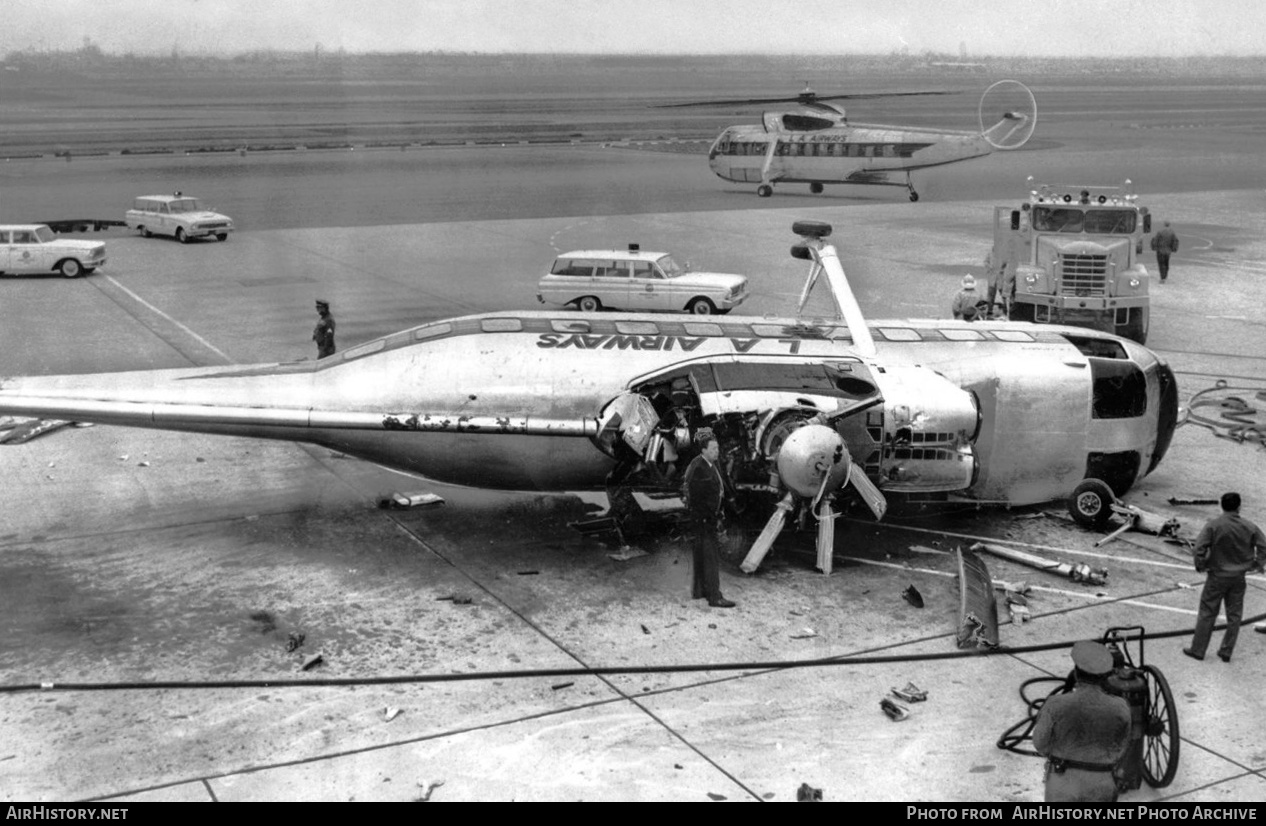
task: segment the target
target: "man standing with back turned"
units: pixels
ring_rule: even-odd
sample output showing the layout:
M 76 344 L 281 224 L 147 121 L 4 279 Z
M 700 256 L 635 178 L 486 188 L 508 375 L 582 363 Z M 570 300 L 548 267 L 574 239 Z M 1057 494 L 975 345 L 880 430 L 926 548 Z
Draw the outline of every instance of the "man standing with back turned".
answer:
M 1169 221 L 1165 221 L 1162 230 L 1152 237 L 1151 249 L 1156 252 L 1159 274 L 1161 284 L 1167 281 L 1170 255 L 1178 250 L 1179 242 L 1176 234 L 1172 229 Z
M 1221 497 L 1222 514 L 1208 522 L 1198 535 L 1195 551 L 1196 570 L 1208 573 L 1201 595 L 1197 622 L 1191 646 L 1183 649 L 1185 655 L 1203 661 L 1221 605 L 1225 603 L 1227 623 L 1218 654 L 1221 661 L 1229 663 L 1237 640 L 1242 617 L 1246 585 L 1245 574 L 1250 571 L 1261 573 L 1266 562 L 1266 537 L 1258 526 L 1240 516 L 1241 495 L 1230 491 Z

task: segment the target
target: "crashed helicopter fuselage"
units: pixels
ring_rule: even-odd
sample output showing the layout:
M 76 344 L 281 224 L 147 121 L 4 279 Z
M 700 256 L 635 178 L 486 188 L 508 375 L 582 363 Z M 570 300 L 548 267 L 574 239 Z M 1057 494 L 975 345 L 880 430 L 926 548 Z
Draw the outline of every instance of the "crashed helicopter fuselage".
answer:
M 1105 333 L 1030 323 L 862 319 L 833 248 L 809 236 L 815 275 L 823 274 L 837 294 L 842 320 L 556 312 L 498 312 L 431 323 L 371 341 L 320 361 L 72 376 L 0 378 L 0 413 L 312 443 L 440 481 L 487 488 L 542 491 L 601 489 L 622 462 L 664 467 L 687 451 L 691 435 L 706 425 L 717 432 L 737 483 L 753 490 L 820 500 L 846 494 L 848 476 L 861 474 L 887 498 L 959 498 L 1020 506 L 1065 497 L 1086 477 L 1104 479 L 1118 495 L 1156 467 L 1168 447 L 1178 416 L 1174 374 L 1160 358 L 1141 345 Z M 825 441 L 792 436 L 805 427 L 828 435 Z

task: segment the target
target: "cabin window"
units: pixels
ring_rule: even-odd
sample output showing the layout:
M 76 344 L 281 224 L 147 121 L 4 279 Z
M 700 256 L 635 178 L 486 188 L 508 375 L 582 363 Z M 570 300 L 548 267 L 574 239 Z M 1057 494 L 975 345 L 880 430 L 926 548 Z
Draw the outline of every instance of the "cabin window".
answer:
M 980 341 L 984 340 L 984 335 L 976 330 L 945 329 L 940 331 L 943 336 L 948 340 L 953 341 Z
M 617 332 L 624 335 L 658 335 L 660 331 L 657 325 L 653 322 L 631 321 L 616 321 L 615 326 Z
M 1033 336 L 1026 332 L 1013 330 L 997 330 L 990 333 L 997 339 L 1001 341 L 1023 343 L 1034 342 Z
M 700 323 L 688 322 L 684 324 L 684 329 L 687 335 L 694 336 L 720 336 L 723 334 L 720 326 L 712 323 Z
M 1113 359 L 1103 359 L 1091 357 L 1090 361 L 1093 383 L 1093 399 L 1092 418 L 1099 419 L 1134 418 L 1145 414 L 1147 406 L 1147 388 L 1145 376 L 1140 368 L 1133 362 Z
M 919 331 L 911 328 L 879 328 L 879 332 L 886 340 L 907 342 L 912 341 L 920 341 L 921 337 Z
M 484 319 L 481 323 L 481 329 L 485 332 L 517 332 L 522 330 L 522 320 L 515 318 L 492 318 L 490 319 Z
M 550 323 L 553 330 L 560 333 L 587 333 L 591 332 L 591 326 L 588 321 L 578 320 L 552 320 Z

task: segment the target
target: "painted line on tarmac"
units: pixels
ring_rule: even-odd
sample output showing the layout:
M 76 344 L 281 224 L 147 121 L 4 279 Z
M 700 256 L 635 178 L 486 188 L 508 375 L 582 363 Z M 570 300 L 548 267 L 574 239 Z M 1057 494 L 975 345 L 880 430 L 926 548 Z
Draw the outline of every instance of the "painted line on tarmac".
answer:
M 121 284 L 111 276 L 105 275 L 105 279 L 134 300 L 169 322 L 191 337 L 205 347 L 218 355 L 230 364 L 236 363 L 233 359 L 182 323 L 173 318 L 145 300 L 135 293 Z

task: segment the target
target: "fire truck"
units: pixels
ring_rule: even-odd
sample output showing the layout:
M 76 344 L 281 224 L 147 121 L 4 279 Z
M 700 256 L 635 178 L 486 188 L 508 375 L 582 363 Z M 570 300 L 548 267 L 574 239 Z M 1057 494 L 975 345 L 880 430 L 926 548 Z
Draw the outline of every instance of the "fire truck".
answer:
M 1151 233 L 1151 216 L 1147 207 L 1136 205 L 1137 195 L 1128 192 L 1128 187 L 1044 185 L 1030 191 L 1029 201 L 1016 208 L 996 207 L 992 256 L 994 284 L 1011 319 L 1082 326 L 1114 333 L 1145 344 L 1148 330 L 1151 277 L 1141 262 L 1144 237 Z

